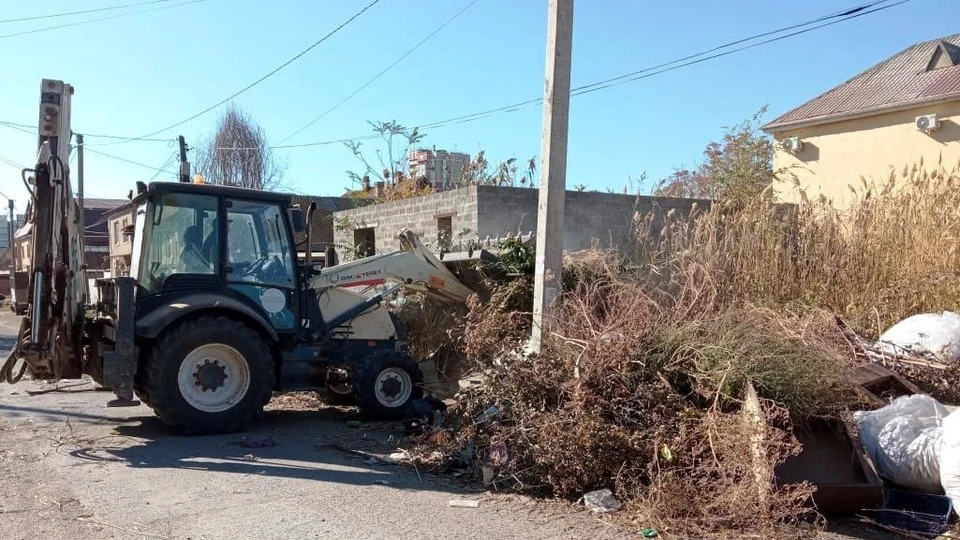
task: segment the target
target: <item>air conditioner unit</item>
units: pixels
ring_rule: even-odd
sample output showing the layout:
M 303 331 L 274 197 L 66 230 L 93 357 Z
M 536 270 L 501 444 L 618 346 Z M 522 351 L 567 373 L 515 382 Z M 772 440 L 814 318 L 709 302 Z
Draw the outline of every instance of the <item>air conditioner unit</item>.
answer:
M 799 151 L 802 147 L 802 142 L 799 137 L 790 137 L 782 140 L 782 146 L 784 150 L 790 152 L 795 153 Z
M 921 131 L 932 131 L 938 129 L 940 126 L 940 122 L 936 114 L 930 114 L 916 117 L 915 122 L 916 128 Z

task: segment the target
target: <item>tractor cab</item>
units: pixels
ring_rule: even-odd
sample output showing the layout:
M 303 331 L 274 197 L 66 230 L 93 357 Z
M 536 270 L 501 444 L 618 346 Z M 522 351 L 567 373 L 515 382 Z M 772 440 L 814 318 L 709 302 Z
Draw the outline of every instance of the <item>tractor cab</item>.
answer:
M 297 264 L 297 250 L 294 241 L 295 230 L 305 226 L 302 210 L 291 206 L 291 198 L 287 195 L 239 188 L 187 183 L 152 183 L 136 198 L 137 210 L 131 271 L 138 284 L 138 317 L 142 318 L 155 309 L 170 305 L 172 301 L 200 293 L 220 295 L 245 305 L 265 320 L 279 334 L 296 332 L 300 312 L 299 294 L 303 277 Z

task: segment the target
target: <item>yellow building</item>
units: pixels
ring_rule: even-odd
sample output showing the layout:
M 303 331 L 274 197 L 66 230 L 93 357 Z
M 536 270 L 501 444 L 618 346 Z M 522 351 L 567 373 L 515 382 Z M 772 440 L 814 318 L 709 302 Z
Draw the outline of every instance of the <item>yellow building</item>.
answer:
M 900 177 L 903 169 L 923 162 L 925 169 L 941 165 L 949 170 L 960 164 L 960 33 L 914 45 L 763 126 L 763 130 L 773 135 L 776 147 L 774 167 L 777 174 L 773 189 L 779 201 L 796 203 L 804 192 L 809 199 L 826 197 L 838 208 L 848 208 L 856 199 L 851 187 L 863 194 L 865 181 L 868 186 L 885 185 L 893 175 Z

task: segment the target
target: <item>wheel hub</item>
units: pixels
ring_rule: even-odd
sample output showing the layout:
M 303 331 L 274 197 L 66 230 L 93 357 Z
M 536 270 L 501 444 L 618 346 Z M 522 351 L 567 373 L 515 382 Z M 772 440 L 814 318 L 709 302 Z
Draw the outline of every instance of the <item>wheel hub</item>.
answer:
M 200 387 L 202 391 L 215 391 L 216 389 L 224 386 L 228 376 L 224 367 L 216 360 L 205 359 L 203 363 L 197 365 L 197 369 L 194 374 L 195 384 Z
M 396 377 L 384 377 L 381 382 L 380 393 L 391 401 L 396 399 L 403 391 L 403 383 Z

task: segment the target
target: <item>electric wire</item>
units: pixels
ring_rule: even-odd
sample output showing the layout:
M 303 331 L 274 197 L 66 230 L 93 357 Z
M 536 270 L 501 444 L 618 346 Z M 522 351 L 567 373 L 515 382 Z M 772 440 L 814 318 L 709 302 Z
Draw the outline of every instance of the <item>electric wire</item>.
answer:
M 141 136 L 110 144 L 121 144 L 154 136 L 180 126 L 201 116 L 219 107 L 258 85 L 288 66 L 336 34 L 382 0 L 373 0 L 359 11 L 328 33 L 300 52 L 263 76 L 220 101 L 201 111 L 182 120 L 163 128 Z
M 31 16 L 7 19 L 0 20 L 0 24 L 19 22 L 44 19 L 54 18 L 107 11 L 136 7 L 153 4 L 165 3 L 173 0 L 150 0 L 143 2 L 112 6 L 69 12 L 65 12 L 43 15 Z
M 430 40 L 458 18 L 471 7 L 476 4 L 479 0 L 472 0 L 430 33 L 424 38 L 404 53 L 393 62 L 342 99 L 319 115 L 280 141 L 280 145 L 289 140 L 310 127 L 337 109 L 346 102 L 362 91 L 388 72 Z
M 165 173 L 172 173 L 172 171 L 160 169 L 153 166 L 147 165 L 142 163 L 99 151 L 94 149 L 88 148 L 84 145 L 86 151 L 122 162 L 148 169 L 152 171 L 159 171 Z
M 17 32 L 8 34 L 0 35 L 0 39 L 4 39 L 54 30 L 82 25 L 136 15 L 148 13 L 204 2 L 208 0 L 190 0 L 190 1 L 147 9 L 112 15 L 68 23 Z
M 631 82 L 652 75 L 646 73 L 657 69 L 653 74 L 658 74 L 728 55 L 761 45 L 782 40 L 811 31 L 894 7 L 913 0 L 900 0 L 890 5 L 890 0 L 879 0 L 792 25 L 743 38 L 667 62 L 607 79 L 576 87 L 571 90 L 571 96 L 581 95 L 627 82 Z M 419 129 L 432 129 L 456 123 L 463 123 L 489 117 L 496 114 L 509 113 L 528 105 L 542 103 L 542 97 L 528 100 L 471 114 L 458 116 L 435 122 L 415 126 Z M 704 55 L 764 37 L 803 27 L 807 28 L 765 40 L 761 42 L 699 58 Z M 638 77 L 641 73 L 647 76 Z

